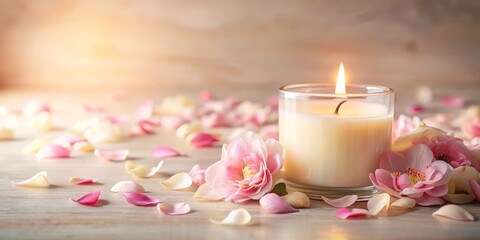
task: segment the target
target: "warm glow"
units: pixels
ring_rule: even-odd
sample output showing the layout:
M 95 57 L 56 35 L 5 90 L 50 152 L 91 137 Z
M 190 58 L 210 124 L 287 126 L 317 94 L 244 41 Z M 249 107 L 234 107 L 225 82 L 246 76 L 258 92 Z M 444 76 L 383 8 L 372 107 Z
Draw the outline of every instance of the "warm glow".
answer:
M 346 81 L 344 68 L 343 63 L 343 61 L 340 65 L 338 73 L 338 77 L 337 78 L 335 94 L 346 94 L 345 79 Z

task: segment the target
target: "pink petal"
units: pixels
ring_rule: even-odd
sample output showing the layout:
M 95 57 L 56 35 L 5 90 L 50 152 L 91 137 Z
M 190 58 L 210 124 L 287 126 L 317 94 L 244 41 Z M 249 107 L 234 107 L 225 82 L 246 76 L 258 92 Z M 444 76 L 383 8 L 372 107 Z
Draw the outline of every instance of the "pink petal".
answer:
M 70 155 L 70 151 L 67 149 L 59 145 L 55 144 L 51 144 L 44 147 L 39 150 L 36 156 L 38 159 L 57 158 L 68 158 Z
M 157 158 L 163 158 L 180 156 L 182 155 L 176 150 L 170 147 L 166 146 L 158 146 L 151 152 L 152 157 Z
M 475 197 L 475 200 L 480 203 L 480 186 L 478 182 L 474 180 L 469 180 L 468 182 L 472 192 Z
M 187 139 L 186 137 L 186 142 L 190 144 L 195 147 L 199 148 L 204 147 L 209 147 L 213 145 L 217 142 L 218 142 L 218 139 L 210 134 L 201 132 L 196 132 L 188 135 Z
M 164 116 L 159 119 L 160 121 L 160 125 L 164 128 L 170 130 L 176 130 L 183 124 L 187 122 L 184 118 L 177 116 L 172 115 L 170 116 Z
M 154 102 L 150 100 L 147 100 L 140 104 L 136 111 L 135 116 L 136 119 L 138 120 L 142 120 L 149 119 L 154 114 L 155 106 Z
M 423 194 L 422 197 L 418 198 L 415 198 L 417 204 L 421 206 L 430 206 L 439 205 L 443 205 L 444 203 L 443 199 L 438 197 L 432 197 L 426 194 Z
M 433 213 L 432 215 L 435 216 L 443 217 L 458 221 L 475 221 L 475 217 L 473 215 L 463 208 L 457 205 L 453 205 L 449 204 L 451 205 L 446 205 L 442 207 Z
M 266 140 L 270 138 L 278 140 L 278 125 L 276 124 L 269 124 L 271 125 L 267 125 L 260 128 L 259 133 L 264 140 Z
M 80 204 L 85 205 L 91 206 L 95 205 L 98 201 L 101 191 L 101 189 L 99 188 L 94 191 L 84 195 L 78 199 L 71 199 L 71 200 Z
M 96 149 L 94 152 L 95 156 L 96 156 L 100 159 L 111 161 L 122 161 L 126 160 L 129 154 L 129 151 L 127 150 L 106 150 Z
M 278 95 L 272 95 L 268 100 L 268 106 L 272 109 L 278 109 L 279 101 Z
M 322 196 L 323 201 L 328 204 L 334 207 L 339 208 L 345 208 L 355 203 L 358 198 L 358 196 L 356 195 L 349 195 L 336 199 L 330 199 L 326 197 Z
M 214 101 L 215 100 L 215 96 L 214 95 L 211 91 L 207 90 L 205 90 L 200 93 L 200 100 L 204 102 Z
M 362 218 L 371 216 L 370 215 L 370 214 L 367 210 L 363 209 L 356 208 L 350 209 L 346 208 L 343 208 L 336 210 L 336 216 L 343 219 Z
M 201 166 L 197 164 L 192 167 L 192 168 L 189 172 L 189 174 L 193 182 L 196 186 L 200 186 L 205 183 L 205 174 L 206 170 L 201 167 Z
M 201 119 L 202 125 L 207 128 L 226 127 L 227 127 L 231 125 L 224 115 L 219 113 L 211 113 L 211 114 L 204 116 Z
M 466 100 L 462 97 L 458 96 L 445 96 L 443 97 L 442 97 L 441 101 L 444 106 L 451 107 L 461 107 L 464 105 L 465 101 Z
M 414 104 L 410 106 L 406 109 L 406 111 L 407 113 L 413 115 L 421 113 L 424 111 L 424 107 L 422 105 L 418 104 Z
M 298 212 L 298 210 L 294 208 L 285 202 L 285 200 L 274 193 L 269 193 L 265 195 L 259 200 L 260 206 L 268 212 L 278 214 L 285 213 Z
M 179 203 L 172 204 L 168 203 L 161 203 L 157 205 L 157 209 L 162 213 L 166 215 L 174 216 L 175 215 L 182 215 L 187 214 L 191 212 L 191 208 L 190 207 L 187 203 L 183 202 Z
M 141 193 L 135 192 L 130 192 L 128 193 L 124 192 L 123 194 L 126 200 L 131 204 L 138 206 L 154 206 L 161 202 L 163 202 L 159 199 L 155 198 L 151 198 Z
M 37 173 L 33 176 L 30 178 L 20 182 L 13 182 L 11 183 L 17 186 L 28 187 L 37 187 L 48 188 L 50 185 L 48 181 L 47 174 L 47 172 L 46 171 L 42 171 Z
M 156 123 L 151 121 L 152 120 L 139 120 L 135 126 L 133 127 L 132 134 L 137 135 L 142 135 L 153 134 L 155 133 L 154 126 L 158 125 Z
M 77 185 L 83 185 L 96 184 L 99 182 L 95 179 L 89 178 L 79 178 L 73 177 L 69 179 L 70 183 L 73 183 Z

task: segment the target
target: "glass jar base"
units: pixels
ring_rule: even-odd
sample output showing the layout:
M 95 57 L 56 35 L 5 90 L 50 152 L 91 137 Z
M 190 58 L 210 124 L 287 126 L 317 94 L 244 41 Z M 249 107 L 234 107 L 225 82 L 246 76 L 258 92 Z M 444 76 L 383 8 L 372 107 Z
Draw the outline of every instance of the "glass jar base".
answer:
M 313 199 L 322 200 L 322 196 L 329 198 L 339 198 L 343 197 L 347 195 L 358 195 L 358 201 L 366 201 L 370 198 L 378 194 L 378 190 L 373 186 L 361 187 L 357 188 L 339 187 L 324 187 L 298 184 L 283 180 L 287 187 L 287 191 L 290 192 L 297 191 L 305 193 L 309 198 Z

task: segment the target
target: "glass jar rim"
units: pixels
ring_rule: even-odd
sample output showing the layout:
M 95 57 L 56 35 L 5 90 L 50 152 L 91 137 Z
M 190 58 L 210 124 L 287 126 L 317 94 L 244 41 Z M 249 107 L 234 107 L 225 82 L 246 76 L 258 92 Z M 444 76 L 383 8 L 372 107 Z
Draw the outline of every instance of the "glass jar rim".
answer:
M 327 97 L 338 98 L 339 96 L 343 97 L 347 97 L 360 98 L 370 96 L 376 96 L 392 94 L 394 93 L 394 90 L 391 88 L 379 85 L 350 84 L 346 86 L 347 88 L 368 89 L 374 89 L 377 91 L 362 93 L 355 93 L 337 94 L 333 93 L 313 92 L 307 92 L 297 91 L 294 89 L 317 88 L 335 88 L 336 85 L 332 84 L 314 83 L 303 83 L 299 84 L 291 84 L 283 86 L 279 90 L 281 96 L 286 97 L 293 97 L 293 98 L 302 96 L 303 97 Z

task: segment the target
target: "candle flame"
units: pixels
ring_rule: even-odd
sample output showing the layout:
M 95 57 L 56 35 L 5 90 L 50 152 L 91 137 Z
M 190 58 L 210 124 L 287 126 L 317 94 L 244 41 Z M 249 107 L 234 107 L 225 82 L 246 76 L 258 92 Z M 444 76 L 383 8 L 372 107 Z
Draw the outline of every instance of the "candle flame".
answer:
M 340 64 L 340 65 L 338 73 L 336 85 L 335 94 L 346 94 L 345 79 L 346 81 L 344 66 L 342 61 Z

